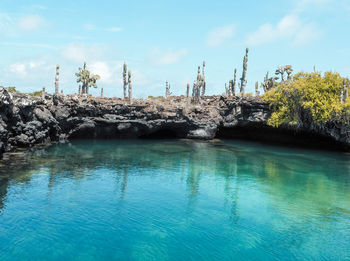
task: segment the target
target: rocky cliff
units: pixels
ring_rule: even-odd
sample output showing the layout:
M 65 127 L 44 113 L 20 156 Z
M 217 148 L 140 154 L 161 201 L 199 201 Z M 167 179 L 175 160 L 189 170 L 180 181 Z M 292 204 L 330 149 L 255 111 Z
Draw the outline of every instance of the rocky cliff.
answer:
M 21 147 L 33 147 L 34 145 L 81 138 L 184 138 L 194 139 L 231 138 L 245 138 L 292 143 L 299 143 L 335 145 L 348 150 L 350 146 L 350 126 L 327 124 L 323 126 L 315 126 L 311 123 L 306 123 L 302 126 L 294 127 L 271 128 L 266 125 L 270 113 L 268 104 L 252 97 L 243 99 L 238 97 L 209 96 L 203 98 L 200 105 L 193 105 L 185 97 L 171 97 L 167 99 L 156 99 L 134 100 L 130 103 L 116 98 L 100 98 L 69 96 L 60 97 L 56 100 L 50 95 L 46 95 L 45 99 L 21 94 L 9 94 L 6 89 L 0 88 L 0 154 Z

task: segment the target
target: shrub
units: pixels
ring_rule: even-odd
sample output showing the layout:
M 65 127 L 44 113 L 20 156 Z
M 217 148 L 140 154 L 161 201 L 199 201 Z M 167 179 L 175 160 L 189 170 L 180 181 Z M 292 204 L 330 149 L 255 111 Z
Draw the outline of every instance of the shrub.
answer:
M 341 99 L 341 94 L 344 87 L 344 82 L 348 83 L 348 80 L 341 77 L 338 73 L 326 72 L 323 76 L 318 72 L 312 73 L 298 73 L 293 77 L 293 81 L 289 81 L 282 83 L 278 83 L 276 87 L 267 92 L 263 96 L 263 100 L 269 102 L 273 112 L 268 122 L 269 125 L 277 127 L 282 124 L 287 124 L 294 125 L 301 124 L 306 117 L 310 117 L 313 123 L 318 124 L 332 121 L 336 121 L 345 123 L 349 123 L 350 115 L 350 100 L 345 98 Z

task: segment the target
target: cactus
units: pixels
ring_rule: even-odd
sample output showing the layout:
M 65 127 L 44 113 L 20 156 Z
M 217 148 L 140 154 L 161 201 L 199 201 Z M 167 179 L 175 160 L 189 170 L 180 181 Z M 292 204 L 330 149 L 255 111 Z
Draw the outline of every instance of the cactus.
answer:
M 103 97 L 103 88 L 101 88 L 101 97 Z
M 201 88 L 203 88 L 204 80 L 202 74 L 201 76 L 201 71 L 200 66 L 198 66 L 197 79 L 193 86 L 193 102 L 195 103 L 199 103 L 201 94 Z M 202 92 L 203 94 L 203 89 Z M 204 64 L 205 66 L 205 63 Z
M 265 82 L 261 83 L 261 87 L 262 87 L 265 93 L 269 91 L 270 90 L 275 87 L 276 83 L 276 79 L 277 81 L 278 77 L 270 77 L 269 79 L 269 72 L 267 72 L 265 78 L 264 76 L 264 81 Z
M 42 100 L 45 100 L 46 90 L 46 89 L 44 86 L 42 89 Z
M 55 84 L 55 95 L 58 96 L 59 94 L 59 73 L 60 65 L 58 64 L 56 65 L 56 69 Z
M 287 75 L 287 81 L 293 80 L 292 79 L 292 74 L 293 70 L 291 65 L 287 65 L 283 66 L 280 66 L 276 69 L 275 74 L 276 75 L 281 75 L 281 81 L 282 83 L 286 82 L 285 77 L 285 72 Z
M 236 90 L 236 78 L 237 70 L 235 67 L 234 72 L 234 76 L 233 83 L 231 91 L 232 95 L 235 96 Z
M 227 83 L 225 83 L 225 92 L 226 96 L 229 96 L 229 90 L 227 86 Z
M 123 68 L 123 85 L 124 99 L 126 99 L 127 95 L 127 87 L 128 83 L 127 78 L 127 66 L 125 62 L 124 61 Z
M 78 92 L 79 97 L 81 94 L 81 85 L 79 83 Z
M 291 81 L 292 79 L 292 74 L 293 70 L 291 65 L 286 65 L 285 68 L 285 70 L 287 74 L 287 81 Z
M 129 69 L 128 74 L 128 95 L 129 97 L 128 98 L 130 102 L 132 99 L 132 89 L 131 76 L 131 72 Z
M 191 84 L 187 83 L 186 96 L 188 99 L 189 95 L 190 85 Z
M 63 97 L 63 89 L 61 89 L 61 94 Z
M 241 80 L 240 91 L 241 95 L 244 96 L 246 86 L 247 82 L 246 77 L 248 61 L 248 54 L 249 50 L 250 49 L 246 48 L 246 53 L 243 60 L 243 69 L 242 76 L 240 80 Z
M 196 85 L 195 81 L 194 81 L 192 89 L 192 97 L 196 96 L 195 95 L 195 91 Z
M 169 85 L 168 81 L 166 81 L 166 85 L 165 98 L 168 98 L 169 94 Z
M 232 96 L 233 94 L 232 89 L 233 91 L 233 80 L 231 80 L 229 81 L 228 96 Z
M 77 82 L 80 83 L 81 81 L 82 85 L 82 93 L 84 94 L 88 94 L 89 88 L 92 87 L 97 88 L 97 86 L 96 81 L 100 79 L 100 76 L 98 75 L 90 74 L 90 71 L 87 70 L 86 62 L 84 62 L 83 68 L 79 68 L 79 72 L 74 74 L 78 77 Z
M 259 87 L 259 85 L 257 81 L 255 84 L 255 92 L 257 97 L 260 96 Z
M 201 96 L 204 96 L 205 94 L 206 88 L 205 73 L 205 61 L 203 61 L 202 73 L 203 83 L 202 89 Z

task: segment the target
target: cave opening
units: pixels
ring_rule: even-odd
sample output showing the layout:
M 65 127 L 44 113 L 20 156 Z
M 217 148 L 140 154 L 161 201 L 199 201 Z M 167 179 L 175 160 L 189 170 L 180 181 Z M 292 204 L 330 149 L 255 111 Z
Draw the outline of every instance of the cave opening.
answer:
M 328 150 L 339 151 L 348 151 L 349 149 L 342 144 L 332 139 L 313 132 L 289 129 L 275 128 L 260 124 L 253 124 L 255 125 L 239 126 L 229 127 L 219 126 L 216 134 L 215 138 L 222 139 L 232 139 L 253 141 L 260 142 L 265 144 L 274 145 L 280 145 L 284 146 L 293 147 L 307 148 Z

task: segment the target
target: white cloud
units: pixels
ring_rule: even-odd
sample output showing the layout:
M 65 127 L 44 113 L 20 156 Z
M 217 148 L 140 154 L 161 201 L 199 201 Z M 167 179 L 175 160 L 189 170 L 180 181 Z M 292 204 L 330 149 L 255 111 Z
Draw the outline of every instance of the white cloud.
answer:
M 322 32 L 312 24 L 307 24 L 309 25 L 306 25 L 297 32 L 294 39 L 292 43 L 292 45 L 297 46 L 302 46 L 307 44 L 311 42 L 316 39 L 317 39 L 321 36 Z
M 9 66 L 9 68 L 10 72 L 21 75 L 21 76 L 27 74 L 26 68 L 26 64 L 20 63 L 15 63 L 17 64 L 13 64 Z
M 106 28 L 105 31 L 112 32 L 119 32 L 123 29 L 120 27 L 112 27 L 110 28 Z
M 83 63 L 84 61 L 88 61 L 97 60 L 103 55 L 104 51 L 104 47 L 96 45 L 88 46 L 81 44 L 72 43 L 67 46 L 67 47 L 63 49 L 62 53 L 63 57 L 72 62 L 79 63 Z
M 48 69 L 47 66 L 46 62 L 42 60 L 32 60 L 30 61 L 20 62 L 9 65 L 8 70 L 8 72 L 12 73 L 15 77 L 18 77 L 31 76 L 33 75 L 29 75 L 35 71 L 37 72 L 37 73 L 41 71 L 41 72 Z
M 121 78 L 122 66 L 123 62 L 119 61 L 111 63 L 112 62 L 99 61 L 97 61 L 92 63 L 90 67 L 90 71 L 94 74 L 98 74 L 101 78 L 99 82 L 108 84 L 117 83 L 122 83 Z
M 228 26 L 224 26 L 215 28 L 208 33 L 207 38 L 207 43 L 209 47 L 216 47 L 220 46 L 223 42 L 233 37 L 235 33 L 236 27 L 235 25 L 226 25 Z
M 25 15 L 27 16 L 20 17 L 18 21 L 18 28 L 24 31 L 33 31 L 38 30 L 47 25 L 47 21 L 42 17 L 37 15 Z
M 259 27 L 257 31 L 249 34 L 247 38 L 247 45 L 259 45 L 276 41 L 289 39 L 293 46 L 300 45 L 304 45 L 308 43 L 313 40 L 317 39 L 321 34 L 321 32 L 315 25 L 311 24 L 303 23 L 300 19 L 298 15 L 294 14 L 288 14 L 281 19 L 276 25 L 269 24 L 264 24 Z
M 153 64 L 160 65 L 164 65 L 173 64 L 178 62 L 189 53 L 188 52 L 186 49 L 174 50 L 169 50 L 165 52 L 164 52 L 157 48 L 156 48 L 152 50 L 150 55 L 150 59 Z

